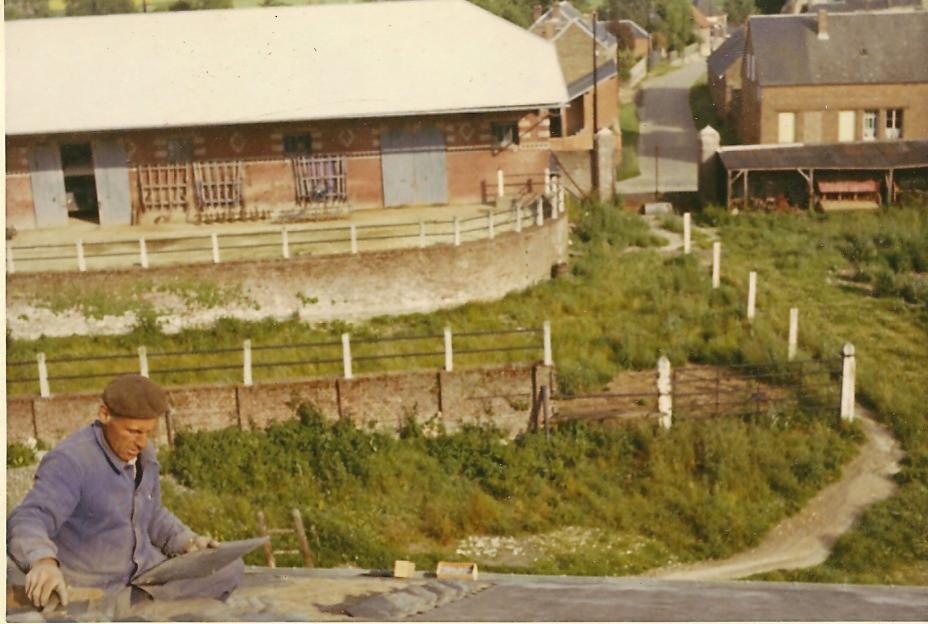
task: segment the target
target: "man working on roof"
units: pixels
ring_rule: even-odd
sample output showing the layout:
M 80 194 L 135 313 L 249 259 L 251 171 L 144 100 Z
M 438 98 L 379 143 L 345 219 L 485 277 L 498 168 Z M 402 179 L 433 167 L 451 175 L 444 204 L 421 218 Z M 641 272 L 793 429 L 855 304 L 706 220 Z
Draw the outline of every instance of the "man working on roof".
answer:
M 169 408 L 167 395 L 159 385 L 139 375 L 122 375 L 104 389 L 98 420 L 66 438 L 44 457 L 36 473 L 34 487 L 9 517 L 7 527 L 7 553 L 26 574 L 25 593 L 36 607 L 45 607 L 54 592 L 67 605 L 67 585 L 101 588 L 110 595 L 118 591 L 131 591 L 133 602 L 140 598 L 175 599 L 193 597 L 226 598 L 240 581 L 245 567 L 240 559 L 203 578 L 190 579 L 131 590 L 127 589 L 135 578 L 167 558 L 218 545 L 214 540 L 195 534 L 161 504 L 158 462 L 149 438 Z

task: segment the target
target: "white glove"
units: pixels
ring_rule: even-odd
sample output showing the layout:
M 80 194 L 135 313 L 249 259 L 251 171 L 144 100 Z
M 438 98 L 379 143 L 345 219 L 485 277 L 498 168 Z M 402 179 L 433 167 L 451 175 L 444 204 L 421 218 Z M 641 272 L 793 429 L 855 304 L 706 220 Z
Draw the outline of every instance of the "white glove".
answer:
M 52 594 L 56 591 L 62 605 L 67 606 L 68 602 L 66 583 L 57 561 L 49 557 L 36 561 L 26 576 L 25 592 L 28 598 L 37 608 L 42 608 L 49 604 Z

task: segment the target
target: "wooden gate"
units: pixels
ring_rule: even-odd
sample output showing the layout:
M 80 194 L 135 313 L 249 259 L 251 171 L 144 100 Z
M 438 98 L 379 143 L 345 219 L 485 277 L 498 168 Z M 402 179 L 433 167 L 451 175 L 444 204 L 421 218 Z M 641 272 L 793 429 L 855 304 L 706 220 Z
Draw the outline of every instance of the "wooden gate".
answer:
M 242 196 L 243 174 L 243 163 L 239 161 L 229 161 L 227 162 L 194 162 L 193 166 L 195 194 L 200 218 L 207 221 L 220 220 L 233 220 L 246 218 Z
M 131 224 L 132 217 L 127 160 L 124 148 L 115 140 L 103 140 L 93 142 L 92 147 L 94 170 L 100 225 L 108 225 Z
M 188 209 L 189 181 L 189 164 L 168 164 L 166 165 L 140 165 L 138 169 L 139 190 L 141 198 L 142 208 L 145 212 L 160 210 L 164 211 Z
M 320 204 L 326 206 L 347 201 L 347 158 L 343 155 L 314 155 L 296 158 L 292 160 L 297 201 L 302 204 Z
M 67 203 L 60 151 L 57 145 L 53 144 L 37 145 L 30 154 L 31 181 L 36 227 L 50 227 L 67 225 L 68 221 Z
M 439 128 L 430 127 L 417 130 L 396 129 L 385 132 L 382 137 L 381 153 L 384 199 L 384 206 L 443 204 L 448 202 L 446 153 L 444 135 Z

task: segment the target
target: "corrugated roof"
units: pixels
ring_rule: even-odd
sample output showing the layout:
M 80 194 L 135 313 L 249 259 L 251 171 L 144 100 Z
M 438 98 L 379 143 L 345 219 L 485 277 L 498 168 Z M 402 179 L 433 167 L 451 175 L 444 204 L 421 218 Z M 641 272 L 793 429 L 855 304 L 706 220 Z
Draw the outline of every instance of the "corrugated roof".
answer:
M 6 24 L 6 118 L 8 134 L 24 134 L 408 115 L 560 106 L 568 98 L 554 45 L 464 0 L 422 0 L 393 2 L 120 15 L 12 21 Z
M 756 59 L 758 80 L 763 86 L 833 84 L 884 84 L 928 82 L 928 13 L 863 13 L 827 14 L 828 39 L 820 40 L 817 36 L 817 15 L 783 15 L 750 17 L 748 26 Z
M 804 144 L 724 147 L 718 152 L 726 170 L 747 169 L 752 170 L 825 169 L 881 169 L 915 167 L 928 167 L 928 140 L 913 141 L 875 141 L 808 145 Z
M 733 30 L 730 35 L 707 59 L 707 67 L 710 74 L 720 77 L 727 71 L 729 67 L 742 57 L 744 51 L 745 39 L 744 26 Z

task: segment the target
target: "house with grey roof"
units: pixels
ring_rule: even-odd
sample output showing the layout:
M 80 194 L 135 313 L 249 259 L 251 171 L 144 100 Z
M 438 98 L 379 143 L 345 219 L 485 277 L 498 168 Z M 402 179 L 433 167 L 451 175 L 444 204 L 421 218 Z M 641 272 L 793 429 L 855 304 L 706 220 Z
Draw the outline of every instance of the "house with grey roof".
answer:
M 732 30 L 731 35 L 716 49 L 711 53 L 707 60 L 707 72 L 709 88 L 713 103 L 717 111 L 724 117 L 730 119 L 736 119 L 741 95 L 741 76 L 745 37 L 745 27 L 739 27 Z
M 837 142 L 921 139 L 928 137 L 928 12 L 901 13 L 889 12 L 831 13 L 820 11 L 815 14 L 754 16 L 749 19 L 745 38 L 739 120 L 739 133 L 744 143 L 833 143 Z

